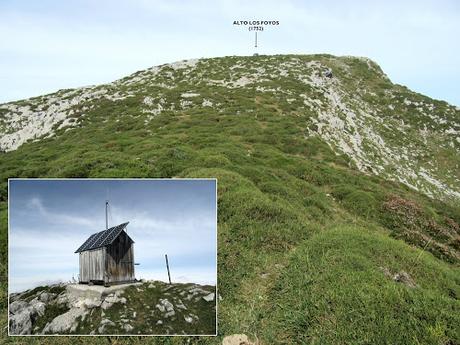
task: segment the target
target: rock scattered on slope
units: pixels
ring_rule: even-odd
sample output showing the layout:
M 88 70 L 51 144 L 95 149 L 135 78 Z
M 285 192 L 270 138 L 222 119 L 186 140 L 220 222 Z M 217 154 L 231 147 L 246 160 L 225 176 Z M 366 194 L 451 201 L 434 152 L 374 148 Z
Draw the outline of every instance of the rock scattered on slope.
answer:
M 211 293 L 207 295 L 202 297 L 205 301 L 210 302 L 214 300 L 214 298 L 215 294 L 213 293 Z
M 233 334 L 235 335 L 226 336 L 223 340 L 223 341 L 222 345 L 255 345 L 255 343 L 251 342 L 245 334 Z
M 407 272 L 403 271 L 396 273 L 393 278 L 394 281 L 401 283 L 409 287 L 414 288 L 417 286 L 415 282 L 410 276 Z
M 413 288 L 417 287 L 416 283 L 408 273 L 404 271 L 397 272 L 393 274 L 388 268 L 384 267 L 380 267 L 386 277 L 387 277 L 398 283 L 401 283 L 411 288 Z

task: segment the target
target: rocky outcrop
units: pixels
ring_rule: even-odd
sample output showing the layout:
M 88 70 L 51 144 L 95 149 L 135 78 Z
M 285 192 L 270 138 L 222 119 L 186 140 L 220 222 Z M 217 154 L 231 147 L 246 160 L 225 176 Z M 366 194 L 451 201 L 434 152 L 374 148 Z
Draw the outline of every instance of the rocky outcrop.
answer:
M 75 331 L 78 325 L 77 318 L 86 315 L 87 311 L 84 307 L 79 308 L 72 308 L 65 313 L 54 318 L 51 322 L 47 324 L 43 330 L 42 334 L 60 334 L 67 333 L 70 329 L 71 333 Z
M 150 282 L 121 285 L 112 287 L 72 285 L 62 286 L 61 291 L 50 292 L 48 287 L 43 287 L 45 291 L 27 291 L 12 298 L 9 309 L 10 314 L 9 325 L 11 334 L 19 335 L 34 334 L 145 334 L 187 334 L 187 326 L 194 330 L 200 323 L 202 319 L 213 319 L 200 314 L 200 310 L 204 305 L 209 306 L 207 313 L 215 316 L 215 292 L 210 287 L 193 284 L 175 284 L 171 285 L 161 282 Z M 206 325 L 211 329 L 216 325 Z M 203 332 L 203 334 L 212 334 L 212 332 Z M 196 334 L 194 331 L 188 334 Z
M 38 317 L 43 316 L 45 311 L 46 306 L 45 302 L 40 301 L 37 297 L 28 302 L 20 300 L 13 301 L 10 305 L 9 313 L 10 313 L 9 323 L 10 325 L 10 333 L 22 335 L 31 334 L 33 321 Z
M 32 326 L 31 315 L 29 309 L 25 309 L 15 314 L 10 314 L 9 322 L 10 328 L 10 333 L 13 334 L 18 335 L 22 335 L 31 334 Z

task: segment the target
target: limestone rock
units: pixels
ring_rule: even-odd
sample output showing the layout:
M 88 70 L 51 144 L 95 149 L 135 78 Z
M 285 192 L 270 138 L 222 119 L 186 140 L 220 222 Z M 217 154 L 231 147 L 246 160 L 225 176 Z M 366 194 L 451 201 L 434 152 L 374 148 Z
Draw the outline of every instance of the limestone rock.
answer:
M 30 302 L 30 314 L 34 316 L 37 315 L 41 316 L 44 314 L 46 306 L 46 304 L 36 299 L 35 299 Z
M 27 302 L 20 300 L 19 300 L 12 302 L 9 306 L 9 311 L 10 313 L 15 314 L 22 311 L 23 309 L 27 308 L 28 304 Z
M 245 334 L 233 334 L 235 335 L 226 336 L 223 340 L 223 341 L 222 345 L 255 345 L 255 343 L 251 342 Z
M 83 308 L 73 308 L 65 313 L 60 315 L 55 318 L 48 324 L 46 326 L 43 331 L 44 334 L 58 334 L 69 331 L 77 326 L 77 318 L 86 314 L 86 310 Z
M 19 313 L 10 315 L 9 322 L 10 332 L 11 334 L 20 335 L 24 335 L 31 334 L 32 324 L 30 313 L 28 307 L 20 312 Z
M 203 297 L 203 298 L 205 301 L 210 302 L 214 300 L 215 293 L 214 295 L 214 293 L 211 293 Z
M 57 296 L 56 295 L 55 293 L 43 292 L 39 295 L 39 299 L 41 302 L 48 303 L 53 299 Z
M 131 332 L 133 330 L 133 326 L 132 326 L 129 324 L 125 324 L 124 323 L 123 328 L 126 332 Z

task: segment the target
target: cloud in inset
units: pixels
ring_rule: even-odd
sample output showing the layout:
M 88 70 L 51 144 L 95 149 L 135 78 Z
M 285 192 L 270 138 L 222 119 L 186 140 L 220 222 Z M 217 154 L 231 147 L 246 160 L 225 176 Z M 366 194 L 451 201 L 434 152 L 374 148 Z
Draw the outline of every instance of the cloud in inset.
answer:
M 151 277 L 164 280 L 165 264 L 164 255 L 167 254 L 175 276 L 182 281 L 189 279 L 193 282 L 216 282 L 216 239 L 215 190 L 208 185 L 196 186 L 191 183 L 184 185 L 177 181 L 173 189 L 166 183 L 161 186 L 157 182 L 141 181 L 130 184 L 120 181 L 110 185 L 113 204 L 111 208 L 110 227 L 128 221 L 127 233 L 134 239 L 135 261 L 141 265 L 135 267 L 137 277 Z M 73 277 L 78 277 L 78 255 L 73 252 L 93 233 L 103 230 L 104 216 L 102 207 L 94 212 L 94 204 L 105 204 L 99 190 L 92 184 L 85 180 L 75 182 L 72 188 L 65 183 L 56 188 L 57 181 L 17 182 L 10 184 L 9 277 L 9 291 L 18 291 L 38 285 L 45 281 L 68 281 Z M 131 191 L 127 196 L 126 189 Z

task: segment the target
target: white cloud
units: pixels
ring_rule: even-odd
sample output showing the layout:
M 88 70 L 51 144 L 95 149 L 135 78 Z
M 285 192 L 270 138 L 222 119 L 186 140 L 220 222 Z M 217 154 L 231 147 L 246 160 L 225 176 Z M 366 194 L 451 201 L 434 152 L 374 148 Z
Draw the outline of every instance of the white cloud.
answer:
M 191 283 L 211 285 L 216 285 L 216 271 L 208 267 L 199 267 L 192 269 L 177 268 L 171 267 L 171 281 L 174 283 Z M 169 282 L 166 268 L 162 269 L 150 270 L 138 270 L 137 275 L 142 279 L 153 280 L 157 280 L 165 282 Z
M 68 226 L 74 226 L 72 225 L 80 226 L 95 227 L 97 223 L 94 220 L 83 217 L 79 217 L 67 214 L 64 214 L 56 212 L 55 211 L 51 212 L 44 206 L 42 200 L 38 197 L 35 196 L 30 199 L 28 203 L 28 207 L 33 211 L 37 211 L 46 221 L 50 223 L 61 224 L 65 224 Z
M 39 286 L 48 285 L 64 282 L 70 281 L 72 277 L 70 276 L 63 278 L 63 274 L 48 274 L 46 280 L 43 275 L 32 275 L 24 277 L 16 277 L 13 279 L 10 278 L 8 287 L 9 293 L 20 292 Z

